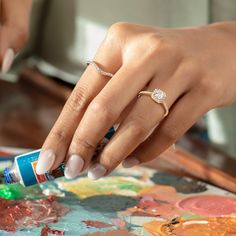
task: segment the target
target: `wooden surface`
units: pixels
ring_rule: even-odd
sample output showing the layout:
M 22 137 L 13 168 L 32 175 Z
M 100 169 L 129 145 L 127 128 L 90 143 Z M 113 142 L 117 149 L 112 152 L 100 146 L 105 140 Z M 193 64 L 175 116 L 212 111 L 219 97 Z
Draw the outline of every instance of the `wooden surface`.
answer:
M 47 135 L 58 116 L 64 104 L 72 89 L 71 87 L 48 78 L 42 75 L 37 71 L 27 67 L 23 72 L 18 83 L 9 83 L 0 80 L 0 146 L 7 146 L 27 148 L 40 148 Z M 160 169 L 182 175 L 189 175 L 228 189 L 236 193 L 236 178 L 236 161 L 215 148 L 191 137 L 191 135 L 185 135 L 180 144 L 185 150 L 177 148 L 177 150 L 169 150 L 151 164 L 151 166 Z M 217 163 L 224 163 L 221 166 L 217 166 Z M 186 152 L 187 149 L 191 152 Z

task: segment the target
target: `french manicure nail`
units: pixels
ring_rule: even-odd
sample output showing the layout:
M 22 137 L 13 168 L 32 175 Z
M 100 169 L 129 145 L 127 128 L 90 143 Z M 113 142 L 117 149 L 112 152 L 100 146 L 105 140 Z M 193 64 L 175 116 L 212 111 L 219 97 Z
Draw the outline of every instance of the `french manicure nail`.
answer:
M 107 169 L 100 164 L 98 163 L 94 164 L 91 168 L 90 166 L 88 173 L 88 178 L 93 179 L 91 180 L 96 180 L 102 177 L 106 174 L 107 170 Z
M 41 151 L 36 168 L 36 173 L 40 175 L 44 174 L 48 171 L 49 171 L 52 166 L 54 163 L 56 156 L 53 150 L 49 149 L 46 150 L 42 151 Z
M 122 162 L 122 166 L 125 168 L 130 168 L 134 166 L 139 164 L 140 162 L 137 158 L 133 157 L 129 157 Z
M 15 57 L 15 53 L 14 53 L 13 49 L 7 49 L 3 58 L 2 67 L 1 69 L 2 73 L 7 73 L 10 69 L 13 63 Z
M 66 165 L 65 169 L 64 174 L 67 179 L 72 179 L 76 177 L 80 174 L 82 170 L 84 165 L 84 161 L 79 155 L 73 154 L 69 157 L 69 158 Z

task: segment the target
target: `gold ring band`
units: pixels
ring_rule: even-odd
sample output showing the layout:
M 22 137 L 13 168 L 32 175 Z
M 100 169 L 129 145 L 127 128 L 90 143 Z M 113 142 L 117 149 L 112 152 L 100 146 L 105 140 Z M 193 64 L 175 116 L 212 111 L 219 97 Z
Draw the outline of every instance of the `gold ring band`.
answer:
M 107 72 L 101 69 L 95 61 L 87 61 L 87 66 L 90 65 L 92 65 L 99 74 L 112 78 L 114 75 L 114 74 Z
M 153 101 L 154 101 L 159 104 L 163 107 L 165 112 L 163 118 L 167 116 L 169 114 L 169 110 L 165 102 L 165 100 L 167 96 L 165 92 L 160 89 L 154 89 L 153 92 L 147 91 L 140 91 L 138 95 L 139 98 L 140 96 L 145 95 L 151 97 Z

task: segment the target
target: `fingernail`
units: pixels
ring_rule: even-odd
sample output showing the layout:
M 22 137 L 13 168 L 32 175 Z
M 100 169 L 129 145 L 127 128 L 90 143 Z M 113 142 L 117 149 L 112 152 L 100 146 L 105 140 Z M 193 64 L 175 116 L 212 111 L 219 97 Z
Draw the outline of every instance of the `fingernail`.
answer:
M 48 171 L 49 171 L 52 166 L 54 163 L 56 156 L 53 150 L 47 149 L 48 150 L 41 151 L 36 168 L 36 173 L 40 175 L 44 174 Z
M 96 180 L 102 177 L 106 174 L 107 170 L 106 168 L 101 165 L 97 163 L 95 164 L 91 167 L 89 169 L 88 174 L 88 178 L 93 179 L 91 180 Z
M 140 164 L 140 162 L 137 158 L 133 157 L 129 157 L 122 162 L 122 166 L 125 168 L 130 168 L 136 165 Z
M 7 49 L 7 50 L 3 58 L 2 67 L 1 69 L 2 73 L 7 73 L 10 69 L 13 63 L 15 57 L 15 53 L 14 53 L 13 49 Z
M 76 177 L 80 174 L 82 170 L 84 165 L 84 160 L 78 155 L 74 154 L 70 156 L 67 162 L 65 169 L 64 174 L 67 179 L 72 179 Z

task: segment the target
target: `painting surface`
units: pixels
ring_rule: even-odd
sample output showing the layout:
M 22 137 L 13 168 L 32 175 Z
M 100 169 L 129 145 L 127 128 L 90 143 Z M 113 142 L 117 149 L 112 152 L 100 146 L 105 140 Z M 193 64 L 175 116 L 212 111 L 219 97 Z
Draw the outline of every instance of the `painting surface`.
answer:
M 0 184 L 0 203 L 2 208 L 0 218 L 0 235 L 15 235 L 19 236 L 36 235 L 51 235 L 56 234 L 60 235 L 91 236 L 139 235 L 146 236 L 154 235 L 158 236 L 171 235 L 177 236 L 196 235 L 201 231 L 201 235 L 236 235 L 236 196 L 228 192 L 192 179 L 179 177 L 141 167 L 137 167 L 130 169 L 119 168 L 111 176 L 95 181 L 90 180 L 84 176 L 68 182 L 63 178 L 50 182 L 27 188 L 22 187 L 18 184 L 8 185 Z M 45 227 L 55 230 L 44 234 Z M 8 225 L 11 218 L 13 225 Z

